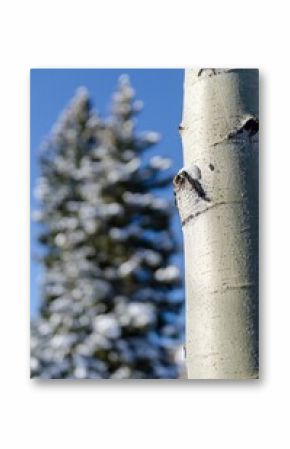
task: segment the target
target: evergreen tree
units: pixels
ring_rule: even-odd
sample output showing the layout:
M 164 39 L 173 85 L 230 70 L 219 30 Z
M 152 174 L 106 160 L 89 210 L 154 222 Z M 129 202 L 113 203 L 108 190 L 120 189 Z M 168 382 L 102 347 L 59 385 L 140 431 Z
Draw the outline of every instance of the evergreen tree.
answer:
M 43 259 L 44 271 L 42 301 L 39 317 L 32 323 L 31 340 L 31 377 L 63 378 L 178 378 L 178 367 L 173 355 L 183 336 L 183 321 L 179 271 L 171 262 L 176 249 L 170 225 L 173 211 L 171 202 L 154 192 L 167 186 L 173 178 L 167 173 L 171 160 L 158 156 L 148 157 L 145 164 L 142 154 L 158 141 L 158 134 L 151 132 L 137 134 L 135 128 L 135 116 L 142 108 L 141 101 L 134 101 L 134 92 L 127 77 L 123 76 L 113 97 L 111 116 L 107 121 L 102 120 L 93 112 L 87 91 L 81 89 L 60 119 L 47 143 L 41 159 L 42 174 L 37 190 L 42 206 L 38 219 L 44 225 L 40 239 L 46 249 Z

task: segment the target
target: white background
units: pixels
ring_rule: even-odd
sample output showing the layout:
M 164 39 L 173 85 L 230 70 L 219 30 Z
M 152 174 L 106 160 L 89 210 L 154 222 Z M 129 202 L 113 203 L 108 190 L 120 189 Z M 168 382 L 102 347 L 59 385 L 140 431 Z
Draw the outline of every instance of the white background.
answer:
M 289 215 L 290 151 L 288 138 L 290 125 L 289 99 L 289 15 L 286 1 L 265 2 L 243 1 L 143 1 L 60 1 L 11 1 L 2 3 L 0 14 L 0 77 L 1 224 L 0 237 L 1 270 L 0 357 L 1 419 L 0 444 L 2 448 L 56 449 L 61 448 L 167 448 L 208 448 L 235 449 L 289 447 L 289 399 L 290 353 L 289 348 L 290 308 Z M 28 281 L 29 259 L 29 68 L 34 67 L 259 67 L 261 72 L 261 219 L 261 380 L 248 382 L 138 381 L 115 383 L 111 381 L 52 381 L 45 383 L 29 380 L 28 358 L 29 350 L 29 288 Z

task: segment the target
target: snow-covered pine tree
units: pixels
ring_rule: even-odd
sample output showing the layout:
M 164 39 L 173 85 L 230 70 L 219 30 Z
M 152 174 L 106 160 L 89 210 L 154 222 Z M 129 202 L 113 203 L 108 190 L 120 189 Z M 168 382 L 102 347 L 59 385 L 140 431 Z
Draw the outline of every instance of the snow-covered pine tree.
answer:
M 148 157 L 146 164 L 141 154 L 158 141 L 158 134 L 151 132 L 138 135 L 135 130 L 135 116 L 142 108 L 141 101 L 134 101 L 134 92 L 127 77 L 123 76 L 113 97 L 111 118 L 103 122 L 92 111 L 87 93 L 83 90 L 79 91 L 53 132 L 42 158 L 42 176 L 37 190 L 43 204 L 39 218 L 45 228 L 40 240 L 45 244 L 43 295 L 40 316 L 32 323 L 31 377 L 59 378 L 177 378 L 178 366 L 174 359 L 175 350 L 183 338 L 182 296 L 178 289 L 180 282 L 178 269 L 171 261 L 176 249 L 171 228 L 172 208 L 171 201 L 157 195 L 154 189 L 161 189 L 171 183 L 172 177 L 167 173 L 171 160 L 157 156 Z

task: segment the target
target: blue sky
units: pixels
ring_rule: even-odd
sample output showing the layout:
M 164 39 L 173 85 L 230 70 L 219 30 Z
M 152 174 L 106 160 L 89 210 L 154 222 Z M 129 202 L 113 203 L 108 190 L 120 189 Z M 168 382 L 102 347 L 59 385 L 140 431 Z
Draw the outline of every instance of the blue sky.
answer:
M 183 69 L 127 69 L 31 69 L 31 117 L 30 134 L 31 156 L 31 212 L 37 208 L 37 204 L 33 195 L 36 180 L 39 175 L 38 158 L 39 148 L 45 136 L 49 134 L 51 129 L 61 112 L 69 102 L 79 86 L 84 86 L 89 90 L 94 108 L 103 116 L 108 115 L 111 96 L 116 87 L 118 78 L 122 74 L 127 73 L 136 92 L 136 98 L 144 101 L 144 108 L 138 119 L 137 130 L 143 131 L 150 130 L 159 132 L 162 136 L 160 143 L 153 148 L 151 154 L 158 154 L 172 158 L 173 164 L 172 169 L 174 173 L 182 166 L 182 152 L 181 143 L 178 131 L 178 125 L 181 121 L 182 105 Z M 31 221 L 31 314 L 34 315 L 37 311 L 40 302 L 39 287 L 39 281 L 41 274 L 41 268 L 34 257 L 41 251 L 36 238 L 38 231 L 37 225 Z M 173 224 L 178 241 L 181 241 L 181 234 L 180 225 L 176 214 Z M 177 262 L 182 268 L 182 254 L 177 258 Z

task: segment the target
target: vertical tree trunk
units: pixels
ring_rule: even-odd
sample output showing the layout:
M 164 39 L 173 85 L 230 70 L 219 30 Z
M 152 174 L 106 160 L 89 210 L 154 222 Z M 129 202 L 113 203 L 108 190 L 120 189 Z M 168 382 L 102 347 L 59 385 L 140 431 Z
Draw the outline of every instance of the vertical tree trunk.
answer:
M 246 69 L 227 70 L 217 69 L 190 70 L 185 72 L 183 121 L 180 127 L 183 145 L 185 166 L 174 179 L 175 191 L 184 234 L 186 293 L 186 362 L 189 379 L 242 379 L 258 377 L 258 70 Z

